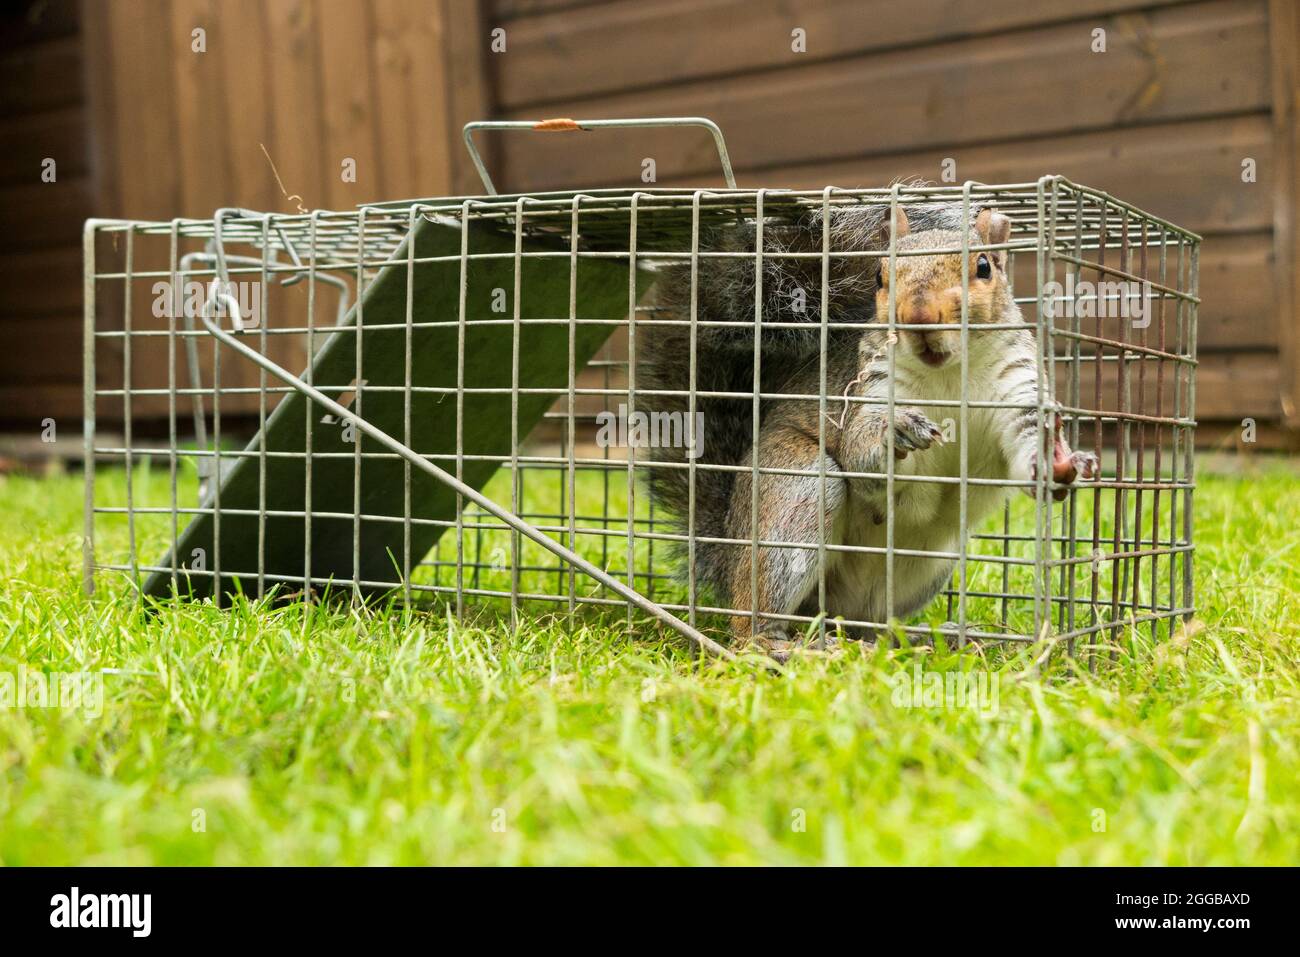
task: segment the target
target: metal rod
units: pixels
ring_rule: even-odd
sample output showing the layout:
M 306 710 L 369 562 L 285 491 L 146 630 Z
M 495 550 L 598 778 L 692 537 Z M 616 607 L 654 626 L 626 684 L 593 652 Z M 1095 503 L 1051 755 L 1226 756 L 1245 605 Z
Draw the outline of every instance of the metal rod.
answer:
M 338 418 L 352 421 L 356 428 L 401 456 L 417 468 L 445 484 L 518 532 L 601 583 L 622 597 L 676 630 L 703 650 L 730 661 L 735 656 L 717 643 L 560 543 L 553 540 L 475 489 L 422 457 L 404 445 L 255 350 L 250 348 L 221 328 L 205 312 L 201 319 L 215 339 L 257 364 L 276 377 L 297 389 Z M 459 585 L 456 590 L 458 597 L 464 593 Z
M 703 117 L 661 117 L 657 118 L 600 119 L 586 120 L 561 119 L 510 121 L 478 121 L 467 123 L 463 129 L 463 138 L 470 156 L 489 196 L 498 195 L 473 138 L 474 130 L 526 130 L 548 132 L 567 132 L 622 128 L 699 127 L 709 131 L 714 141 L 728 189 L 737 189 L 729 155 L 721 129 L 712 121 Z

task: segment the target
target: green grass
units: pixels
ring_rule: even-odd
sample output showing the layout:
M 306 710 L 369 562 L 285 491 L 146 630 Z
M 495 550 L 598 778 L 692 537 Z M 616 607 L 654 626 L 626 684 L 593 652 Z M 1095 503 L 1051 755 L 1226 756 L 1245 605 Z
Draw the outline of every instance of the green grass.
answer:
M 1058 649 L 1037 668 L 1041 647 L 964 653 L 851 645 L 834 657 L 800 656 L 782 673 L 694 658 L 678 640 L 647 628 L 629 636 L 621 617 L 532 620 L 517 633 L 487 619 L 465 626 L 438 612 L 309 607 L 174 605 L 150 618 L 137 611 L 123 575 L 104 575 L 100 598 L 80 594 L 80 478 L 0 478 L 6 529 L 0 543 L 0 673 L 105 671 L 103 710 L 0 707 L 0 864 L 641 863 L 1292 864 L 1300 855 L 1300 482 L 1278 469 L 1236 478 L 1204 478 L 1197 494 L 1197 627 L 1169 643 L 1125 638 L 1091 675 Z M 919 665 L 928 673 L 966 672 L 999 682 L 996 713 L 961 707 L 899 707 L 893 689 Z

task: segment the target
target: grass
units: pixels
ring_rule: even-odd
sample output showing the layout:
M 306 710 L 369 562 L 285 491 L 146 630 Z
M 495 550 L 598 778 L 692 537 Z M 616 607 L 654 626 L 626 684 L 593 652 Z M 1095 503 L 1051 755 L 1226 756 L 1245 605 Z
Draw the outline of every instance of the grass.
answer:
M 0 478 L 0 505 L 7 519 L 0 549 L 0 672 L 103 672 L 103 709 L 0 707 L 0 864 L 702 864 L 706 863 L 1069 864 L 1291 864 L 1300 853 L 1300 482 L 1281 469 L 1203 479 L 1197 495 L 1197 624 L 1173 641 L 1124 640 L 1093 675 L 1057 650 L 1036 669 L 1040 647 L 967 653 L 851 644 L 836 657 L 799 657 L 781 674 L 694 658 L 680 642 L 652 630 L 631 636 L 620 618 L 531 621 L 517 633 L 489 620 L 463 625 L 441 613 L 335 607 L 177 604 L 150 618 L 137 611 L 123 576 L 104 575 L 100 598 L 80 594 L 80 478 Z M 997 681 L 997 710 L 907 703 L 895 691 L 917 669 Z

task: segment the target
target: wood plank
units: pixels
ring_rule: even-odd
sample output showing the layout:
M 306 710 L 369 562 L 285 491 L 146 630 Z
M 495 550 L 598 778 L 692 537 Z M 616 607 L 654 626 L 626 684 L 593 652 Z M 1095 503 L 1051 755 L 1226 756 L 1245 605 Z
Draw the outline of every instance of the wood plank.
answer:
M 31 182 L 40 181 L 45 157 L 55 159 L 57 177 L 84 175 L 88 168 L 88 149 L 86 137 L 86 110 L 81 103 L 53 110 L 10 117 L 0 123 L 0 183 Z
M 448 191 L 450 184 L 450 160 L 446 133 L 448 121 L 446 61 L 430 52 L 443 49 L 443 5 L 422 3 L 411 0 L 373 0 L 373 60 L 376 70 L 377 125 L 385 198 L 440 195 Z
M 495 0 L 489 4 L 493 9 L 493 21 L 503 21 L 559 11 L 572 11 L 581 15 L 586 15 L 588 9 L 604 5 L 609 0 Z M 475 0 L 452 0 L 458 4 L 475 2 Z
M 82 299 L 82 258 L 80 244 L 35 250 L 15 249 L 0 257 L 0 319 L 58 315 L 80 315 Z M 81 340 L 79 327 L 69 343 Z
M 738 73 L 802 66 L 818 61 L 1076 20 L 1095 26 L 1114 26 L 1104 18 L 1128 11 L 1169 5 L 1187 0 L 1044 0 L 1031 4 L 1018 0 L 983 0 L 979 3 L 955 4 L 948 0 L 884 0 L 865 10 L 860 0 L 815 0 L 794 5 L 782 0 L 620 0 L 576 11 L 566 9 L 521 15 L 515 5 L 504 15 L 517 17 L 507 27 L 508 56 L 491 57 L 501 107 L 512 108 L 566 98 L 586 97 Z M 805 52 L 793 53 L 791 33 L 795 27 L 805 30 Z M 500 18 L 503 4 L 495 4 Z
M 85 176 L 62 178 L 55 183 L 35 182 L 23 185 L 11 185 L 0 188 L 0 251 L 25 250 L 55 246 L 67 246 L 80 238 L 81 223 L 94 209 L 89 180 Z
M 120 208 L 120 187 L 117 165 L 117 126 L 114 114 L 115 84 L 113 73 L 109 11 L 101 4 L 87 3 L 81 11 L 83 19 L 82 43 L 86 93 L 85 106 L 85 129 L 88 145 L 92 192 L 103 215 L 112 215 L 112 211 Z
M 5 50 L 59 37 L 71 36 L 78 33 L 80 18 L 80 3 L 76 0 L 23 0 L 0 10 L 0 50 Z
M 238 57 L 221 57 L 227 107 L 225 117 L 227 136 L 224 148 L 230 155 L 230 195 L 220 202 L 258 210 L 282 209 L 283 198 L 270 165 L 262 151 L 262 145 L 271 151 L 273 128 L 277 120 L 273 113 L 266 43 L 257 42 L 241 44 Z M 222 37 L 265 37 L 265 5 L 260 0 L 222 0 L 220 21 Z
M 270 109 L 273 120 L 272 142 L 265 144 L 287 194 L 298 199 L 277 196 L 274 205 L 275 211 L 285 212 L 324 207 L 327 202 L 323 123 L 321 109 L 320 61 L 316 27 L 316 5 L 305 0 L 285 0 L 266 5 L 266 40 L 270 87 Z
M 1276 350 L 1277 344 L 1274 324 L 1275 306 L 1272 278 L 1272 233 L 1265 231 L 1259 233 L 1210 235 L 1203 241 L 1200 262 L 1200 297 L 1197 343 L 1200 352 Z M 1033 255 L 1023 255 L 1017 265 L 1017 294 L 1025 298 L 1034 295 Z M 1141 330 L 1113 321 L 1107 321 L 1102 335 L 1108 338 L 1127 337 L 1130 342 L 1143 343 Z M 1165 303 L 1166 351 L 1176 351 L 1177 312 L 1173 303 Z M 1159 250 L 1154 244 L 1147 253 L 1147 278 L 1159 282 Z M 1151 347 L 1159 348 L 1159 311 L 1155 311 L 1144 342 Z M 1167 281 L 1173 285 L 1177 268 L 1177 249 L 1171 247 L 1167 259 Z M 1071 350 L 1073 341 L 1061 336 L 1055 345 L 1059 353 Z M 1141 275 L 1140 251 L 1134 250 L 1132 265 L 1134 272 Z M 1083 333 L 1097 334 L 1092 320 L 1083 320 Z M 1083 279 L 1093 283 L 1097 278 L 1095 271 L 1085 269 Z M 1064 267 L 1058 267 L 1054 276 L 1059 283 L 1065 279 Z M 1069 318 L 1057 321 L 1058 328 L 1069 328 Z M 1032 314 L 1032 307 L 1025 307 L 1026 315 Z
M 1271 232 L 1235 236 L 1212 235 L 1205 237 L 1201 250 L 1200 269 L 1200 293 L 1202 301 L 1199 310 L 1198 347 L 1203 351 L 1269 349 L 1278 347 L 1274 319 L 1277 313 L 1275 290 L 1271 280 L 1275 264 Z
M 44 385 L 39 390 L 23 385 L 10 384 L 10 380 L 0 380 L 0 425 L 7 430 L 39 430 L 42 419 L 52 417 L 66 429 L 79 429 L 82 411 L 82 389 L 79 381 Z
M 112 87 L 111 100 L 103 105 L 106 112 L 97 122 L 112 123 L 111 140 L 115 147 L 115 155 L 102 157 L 111 168 L 116 187 L 112 196 L 102 198 L 96 208 L 101 215 L 143 219 L 166 219 L 177 215 L 182 199 L 178 146 L 179 134 L 172 66 L 176 53 L 171 37 L 169 7 L 167 0 L 144 0 L 131 4 L 110 4 L 103 7 L 105 34 L 91 41 L 111 49 Z M 189 55 L 188 42 L 183 51 Z
M 0 114 L 9 115 L 59 108 L 80 103 L 84 97 L 81 82 L 81 41 L 75 34 L 11 49 L 0 55 Z
M 693 83 L 675 89 L 554 103 L 547 112 L 568 116 L 706 115 L 721 123 L 736 163 L 751 168 L 807 162 L 1104 129 L 1112 126 L 1265 110 L 1269 104 L 1269 87 L 1263 71 L 1242 71 L 1240 64 L 1264 61 L 1268 42 L 1263 2 L 1205 3 L 1174 7 L 1128 18 L 1126 30 L 1109 31 L 1109 53 L 1092 54 L 1086 26 L 1071 24 L 818 64 L 796 69 Z M 707 134 L 656 131 L 581 134 L 600 138 L 598 149 L 572 138 L 500 137 L 505 168 L 514 188 L 543 189 L 638 182 L 643 157 L 655 158 L 660 178 L 699 173 L 715 183 L 716 158 Z
M 320 48 L 322 92 L 321 106 L 324 124 L 327 195 L 329 208 L 347 209 L 361 202 L 385 197 L 382 175 L 382 164 L 376 127 L 387 106 L 376 94 L 373 52 L 369 39 L 372 27 L 370 5 L 366 3 L 325 3 L 318 5 L 317 38 Z M 344 182 L 342 166 L 346 157 L 355 162 L 355 181 Z
M 1274 349 L 1248 352 L 1213 352 L 1200 355 L 1196 375 L 1196 399 L 1195 416 L 1198 421 L 1228 420 L 1237 421 L 1248 416 L 1261 421 L 1276 422 L 1280 417 L 1279 387 L 1280 377 L 1278 354 Z M 1156 401 L 1157 369 L 1153 361 L 1146 370 L 1145 401 L 1139 402 L 1139 376 L 1136 364 L 1130 367 L 1130 411 L 1155 415 Z M 1121 408 L 1117 363 L 1104 363 L 1102 375 L 1102 409 L 1112 411 Z M 1081 409 L 1095 409 L 1095 373 L 1086 363 L 1081 370 Z M 1172 364 L 1166 363 L 1165 384 L 1162 415 L 1173 415 L 1174 380 Z M 1063 381 L 1066 367 L 1063 363 L 1057 369 L 1057 392 L 1064 402 L 1069 397 Z
M 473 167 L 461 137 L 463 127 L 468 122 L 494 117 L 499 109 L 490 82 L 491 60 L 498 57 L 488 52 L 490 29 L 497 21 L 488 22 L 483 9 L 488 4 L 463 0 L 445 0 L 442 6 L 444 30 L 443 48 L 446 52 L 446 68 L 447 126 L 445 132 L 451 172 L 450 191 L 460 195 L 479 195 L 484 191 L 479 175 Z M 497 156 L 494 143 L 479 145 L 489 169 L 495 169 Z
M 988 183 L 1031 182 L 1048 173 L 1059 173 L 1079 183 L 1105 190 L 1152 213 L 1200 233 L 1255 232 L 1272 228 L 1272 133 L 1266 113 L 1054 137 L 1038 138 L 987 146 L 948 147 L 826 163 L 812 163 L 761 170 L 737 170 L 739 186 L 819 189 L 831 184 L 846 187 L 882 187 L 896 180 L 922 179 L 938 184 L 944 158 L 954 158 L 958 183 L 967 179 Z M 1241 184 L 1241 160 L 1246 155 L 1258 159 L 1258 184 Z M 690 186 L 690 178 L 660 178 L 664 186 Z
M 1238 420 L 1246 415 L 1262 421 L 1277 421 L 1281 412 L 1279 397 L 1280 372 L 1277 353 L 1268 351 L 1255 353 L 1211 353 L 1201 356 L 1196 376 L 1196 416 L 1198 420 Z
M 1281 358 L 1281 388 L 1283 413 L 1287 426 L 1300 431 L 1300 95 L 1300 16 L 1293 2 L 1272 0 L 1269 7 L 1271 48 L 1270 71 L 1274 98 L 1273 120 L 1277 173 L 1274 179 L 1275 288 L 1277 300 L 1277 334 Z
M 172 52 L 172 74 L 174 78 L 177 139 L 175 160 L 180 164 L 181 205 L 170 216 L 210 217 L 217 206 L 230 205 L 231 152 L 224 138 L 226 105 L 222 59 L 238 55 L 242 33 L 218 13 L 217 0 L 172 0 L 168 30 Z M 192 33 L 197 27 L 206 30 L 206 52 L 194 52 Z
M 1212 452 L 1226 452 L 1247 455 L 1264 452 L 1300 452 L 1300 433 L 1268 423 L 1257 423 L 1254 443 L 1243 442 L 1243 430 L 1240 422 L 1206 422 L 1198 424 L 1195 439 L 1198 448 Z M 1216 470 L 1222 463 L 1207 461 L 1203 464 L 1199 459 L 1196 466 L 1198 474 Z
M 0 314 L 0 340 L 5 346 L 0 352 L 0 381 L 10 384 L 23 385 L 34 389 L 46 385 L 82 381 L 82 356 L 80 348 L 82 322 L 80 314 L 64 315 L 39 318 L 12 318 Z M 51 348 L 51 343 L 59 343 L 59 348 Z

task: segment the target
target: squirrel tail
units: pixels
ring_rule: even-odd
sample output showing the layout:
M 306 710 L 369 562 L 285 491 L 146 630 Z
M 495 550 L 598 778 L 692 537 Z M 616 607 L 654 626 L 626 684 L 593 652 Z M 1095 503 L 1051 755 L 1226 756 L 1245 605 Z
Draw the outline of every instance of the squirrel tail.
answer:
M 753 442 L 753 352 L 699 336 L 697 329 L 695 389 L 697 393 L 738 393 L 745 398 L 725 398 L 697 394 L 695 404 L 698 427 L 694 448 L 660 442 L 650 450 L 649 484 L 657 515 L 666 515 L 673 533 L 689 535 L 692 482 L 690 464 L 694 455 L 694 533 L 697 538 L 725 537 L 736 472 L 715 467 L 740 464 Z M 690 407 L 690 326 L 652 322 L 638 326 L 637 409 L 655 421 L 683 423 L 682 435 L 687 437 Z M 727 597 L 729 578 L 724 545 L 697 540 L 695 548 L 696 581 L 721 601 Z M 687 546 L 680 542 L 675 551 L 684 557 Z M 681 561 L 673 563 L 683 572 L 687 566 Z M 668 430 L 659 427 L 661 437 Z

